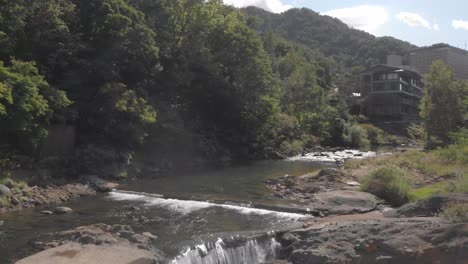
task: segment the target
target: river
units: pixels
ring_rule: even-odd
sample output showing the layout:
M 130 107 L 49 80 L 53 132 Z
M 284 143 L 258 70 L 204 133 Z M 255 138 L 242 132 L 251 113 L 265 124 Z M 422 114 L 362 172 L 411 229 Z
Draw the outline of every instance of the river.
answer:
M 37 208 L 8 213 L 0 216 L 4 223 L 0 228 L 0 263 L 11 263 L 15 260 L 28 254 L 30 248 L 28 241 L 39 239 L 48 233 L 66 230 L 79 226 L 97 223 L 116 224 L 126 224 L 141 232 L 149 232 L 159 237 L 153 245 L 167 254 L 172 263 L 242 263 L 247 262 L 253 264 L 267 261 L 275 256 L 278 245 L 272 236 L 265 235 L 259 238 L 252 238 L 258 234 L 272 234 L 272 230 L 277 230 L 295 223 L 305 215 L 253 208 L 250 203 L 289 206 L 285 201 L 274 199 L 262 181 L 267 179 L 280 177 L 286 174 L 300 175 L 335 165 L 332 161 L 320 161 L 300 158 L 280 161 L 263 161 L 240 166 L 189 173 L 182 173 L 152 180 L 141 180 L 120 187 L 126 192 L 118 191 L 80 199 L 64 204 L 74 209 L 73 214 L 45 216 L 38 213 L 44 208 Z

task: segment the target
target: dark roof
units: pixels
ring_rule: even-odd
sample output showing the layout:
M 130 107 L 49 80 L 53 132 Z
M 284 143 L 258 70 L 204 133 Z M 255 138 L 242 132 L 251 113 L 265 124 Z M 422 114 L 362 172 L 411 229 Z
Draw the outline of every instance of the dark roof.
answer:
M 407 65 L 397 66 L 390 65 L 386 64 L 378 64 L 372 66 L 366 70 L 360 73 L 361 74 L 369 72 L 372 72 L 376 70 L 376 68 L 380 68 L 392 70 L 403 70 L 417 75 L 421 77 L 423 76 L 413 67 Z

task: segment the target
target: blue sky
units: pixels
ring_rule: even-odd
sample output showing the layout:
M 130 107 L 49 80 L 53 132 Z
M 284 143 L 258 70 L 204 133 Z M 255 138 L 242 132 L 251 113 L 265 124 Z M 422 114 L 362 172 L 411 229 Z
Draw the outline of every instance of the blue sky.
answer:
M 279 13 L 293 7 L 306 7 L 318 12 L 339 18 L 350 26 L 364 30 L 378 36 L 392 36 L 410 42 L 419 46 L 424 46 L 442 42 L 465 49 L 465 43 L 468 43 L 468 0 L 395 0 L 391 1 L 377 0 L 372 1 L 358 0 L 224 0 L 225 3 L 240 7 L 250 5 L 254 5 L 273 12 Z

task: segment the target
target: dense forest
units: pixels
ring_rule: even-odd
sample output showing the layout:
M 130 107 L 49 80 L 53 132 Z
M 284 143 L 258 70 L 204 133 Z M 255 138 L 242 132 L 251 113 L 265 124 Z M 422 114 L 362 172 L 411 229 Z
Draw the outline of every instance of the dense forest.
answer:
M 414 45 L 391 37 L 376 37 L 366 32 L 351 28 L 338 19 L 323 15 L 306 8 L 298 9 L 291 9 L 283 13 L 279 14 L 272 13 L 256 7 L 249 7 L 242 10 L 247 14 L 256 18 L 252 24 L 254 29 L 260 32 L 272 32 L 291 41 L 304 45 L 312 49 L 316 49 L 320 51 L 329 58 L 334 60 L 335 66 L 342 70 L 357 66 L 369 66 L 375 64 L 384 63 L 388 54 L 406 55 L 409 50 L 416 48 Z
M 356 139 L 363 130 L 356 125 L 359 118 L 349 114 L 344 95 L 335 90 L 337 82 L 351 87 L 352 79 L 345 76 L 357 68 L 378 62 L 388 53 L 401 54 L 414 46 L 391 38 L 380 38 L 349 28 L 341 22 L 306 9 L 293 9 L 280 15 L 253 8 L 240 10 L 223 5 L 221 1 L 185 0 L 0 0 L 0 150 L 3 156 L 19 154 L 40 158 L 44 141 L 52 125 L 69 125 L 76 130 L 76 157 L 80 162 L 112 159 L 128 164 L 138 155 L 155 159 L 153 155 L 171 156 L 225 161 L 241 159 L 273 158 L 300 153 L 305 148 L 317 145 L 359 145 Z

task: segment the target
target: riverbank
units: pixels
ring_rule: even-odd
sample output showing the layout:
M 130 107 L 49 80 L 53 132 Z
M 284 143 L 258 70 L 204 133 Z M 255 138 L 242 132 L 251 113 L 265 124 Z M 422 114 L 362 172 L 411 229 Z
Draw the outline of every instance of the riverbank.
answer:
M 77 180 L 71 181 L 67 183 L 58 184 L 57 182 L 43 182 L 41 186 L 36 185 L 30 186 L 23 181 L 16 181 L 10 178 L 4 179 L 0 187 L 0 213 L 1 213 L 35 207 L 42 207 L 47 208 L 82 197 L 96 195 L 97 192 L 106 192 L 110 191 L 119 185 L 116 183 L 107 181 L 95 176 L 82 176 Z
M 419 150 L 407 150 L 359 159 L 347 160 L 336 169 L 325 169 L 300 176 L 287 175 L 278 179 L 267 180 L 266 185 L 272 190 L 275 197 L 305 203 L 320 216 L 331 215 L 306 221 L 302 228 L 296 229 L 280 234 L 277 240 L 281 242 L 280 263 L 416 263 L 468 263 L 468 220 L 467 165 L 463 146 L 452 146 L 451 148 L 426 152 Z M 396 188 L 395 195 L 403 195 L 413 202 L 405 203 L 402 207 L 392 210 L 386 209 L 384 205 L 396 201 L 379 190 L 390 193 Z M 365 201 L 357 202 L 354 196 L 344 195 L 354 193 L 372 205 L 377 197 L 360 191 L 370 191 L 378 196 L 380 206 L 367 207 L 369 212 L 360 211 L 352 206 L 359 208 Z M 316 152 L 305 156 L 317 156 Z M 351 210 L 342 210 L 343 206 Z M 398 181 L 393 182 L 394 176 Z
M 362 216 L 333 217 L 307 223 L 304 228 L 296 229 L 281 235 L 279 239 L 282 245 L 280 256 L 282 260 L 295 264 L 306 263 L 310 264 L 321 263 L 358 263 L 362 264 L 381 263 L 393 264 L 432 263 L 468 263 L 468 223 L 453 224 L 438 218 L 406 218 L 402 219 L 390 218 L 374 215 L 360 215 Z

